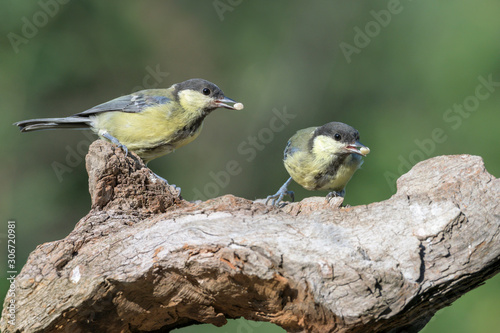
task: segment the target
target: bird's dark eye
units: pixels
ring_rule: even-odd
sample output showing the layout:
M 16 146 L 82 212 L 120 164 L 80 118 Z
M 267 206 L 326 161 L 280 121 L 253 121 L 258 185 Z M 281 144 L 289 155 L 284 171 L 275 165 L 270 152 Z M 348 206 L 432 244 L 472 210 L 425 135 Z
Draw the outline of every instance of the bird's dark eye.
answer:
M 209 95 L 211 93 L 210 89 L 206 88 L 204 88 L 202 92 L 203 92 L 204 95 Z
M 336 141 L 340 141 L 341 139 L 341 135 L 337 133 L 334 135 L 334 138 Z

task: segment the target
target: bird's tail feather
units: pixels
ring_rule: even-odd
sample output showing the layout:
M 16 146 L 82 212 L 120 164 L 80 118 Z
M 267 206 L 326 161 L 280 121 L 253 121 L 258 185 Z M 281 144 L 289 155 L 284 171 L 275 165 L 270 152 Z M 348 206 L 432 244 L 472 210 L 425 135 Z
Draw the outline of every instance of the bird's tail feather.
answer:
M 20 127 L 21 132 L 26 132 L 39 130 L 54 129 L 87 129 L 91 126 L 91 122 L 89 118 L 77 117 L 67 117 L 63 118 L 47 118 L 33 119 L 17 122 L 13 124 Z

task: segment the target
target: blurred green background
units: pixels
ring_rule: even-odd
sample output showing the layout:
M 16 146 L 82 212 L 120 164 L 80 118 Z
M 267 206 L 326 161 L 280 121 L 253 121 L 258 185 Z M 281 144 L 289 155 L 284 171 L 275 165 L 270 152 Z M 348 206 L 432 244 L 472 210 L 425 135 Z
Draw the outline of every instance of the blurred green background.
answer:
M 500 1 L 486 0 L 478 4 L 468 1 L 372 1 L 364 3 L 341 1 L 249 1 L 233 0 L 197 1 L 96 1 L 43 0 L 39 2 L 2 1 L 0 50 L 1 126 L 0 204 L 2 215 L 0 266 L 6 267 L 5 237 L 9 218 L 17 222 L 17 269 L 21 269 L 29 254 L 39 244 L 64 238 L 88 211 L 90 204 L 84 158 L 91 136 L 80 131 L 49 131 L 21 134 L 12 123 L 29 118 L 65 116 L 79 112 L 116 97 L 144 88 L 164 87 L 194 77 L 204 78 L 218 84 L 227 96 L 245 104 L 243 111 L 217 110 L 206 120 L 203 132 L 197 140 L 172 154 L 151 162 L 149 168 L 183 188 L 183 198 L 190 200 L 232 194 L 250 199 L 262 198 L 276 191 L 288 177 L 281 161 L 287 139 L 299 129 L 335 121 L 342 121 L 358 129 L 363 143 L 372 151 L 347 188 L 346 203 L 356 205 L 385 200 L 395 193 L 395 179 L 420 160 L 444 154 L 472 154 L 482 156 L 489 172 L 498 177 L 500 173 L 499 124 L 500 86 L 482 87 L 480 99 L 474 97 L 482 79 L 500 82 Z M 500 275 L 439 312 L 423 332 L 492 332 L 500 328 Z M 185 328 L 177 332 L 281 332 L 277 326 L 238 320 L 218 329 L 209 325 Z M 224 186 L 215 186 L 213 175 L 223 171 L 231 159 L 240 163 L 241 171 Z M 270 130 L 273 117 L 286 111 L 290 116 L 278 130 Z M 297 198 L 327 194 L 307 192 L 293 183 Z M 5 295 L 8 286 L 3 268 L 0 295 Z M 438 128 L 445 137 L 437 143 L 432 134 Z

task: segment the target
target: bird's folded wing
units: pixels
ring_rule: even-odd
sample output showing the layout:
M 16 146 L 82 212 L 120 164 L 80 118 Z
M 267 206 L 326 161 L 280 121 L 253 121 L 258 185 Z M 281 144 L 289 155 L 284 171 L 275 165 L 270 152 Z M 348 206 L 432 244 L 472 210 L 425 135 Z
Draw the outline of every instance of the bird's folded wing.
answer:
M 154 96 L 145 95 L 141 93 L 136 93 L 130 95 L 122 96 L 94 107 L 85 111 L 76 114 L 73 116 L 86 117 L 96 114 L 104 112 L 117 111 L 133 113 L 137 113 L 141 112 L 146 108 L 152 106 L 161 104 L 165 104 L 171 102 L 170 98 L 163 96 Z

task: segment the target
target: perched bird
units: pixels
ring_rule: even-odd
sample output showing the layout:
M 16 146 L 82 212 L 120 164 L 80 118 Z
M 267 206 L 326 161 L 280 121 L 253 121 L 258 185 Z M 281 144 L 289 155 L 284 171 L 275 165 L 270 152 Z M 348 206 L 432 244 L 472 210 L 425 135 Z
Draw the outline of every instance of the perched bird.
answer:
M 307 190 L 326 190 L 331 191 L 326 198 L 330 200 L 333 196 L 345 196 L 345 186 L 362 163 L 362 156 L 366 156 L 370 152 L 369 148 L 359 142 L 359 132 L 350 126 L 339 122 L 331 122 L 319 127 L 312 127 L 300 130 L 290 138 L 284 152 L 284 164 L 286 169 L 291 177 L 285 183 L 276 194 L 267 197 L 266 204 L 273 198 L 272 205 L 278 204 L 288 194 L 294 201 L 294 193 L 287 189 L 292 179 Z
M 22 132 L 50 129 L 91 129 L 101 137 L 123 148 L 127 153 L 129 149 L 137 154 L 145 163 L 171 152 L 193 141 L 200 133 L 205 117 L 218 107 L 236 110 L 242 110 L 244 105 L 224 96 L 220 88 L 211 82 L 201 79 L 191 79 L 174 85 L 167 89 L 154 89 L 144 90 L 120 97 L 99 105 L 87 110 L 65 118 L 46 118 L 26 120 L 15 123 Z

